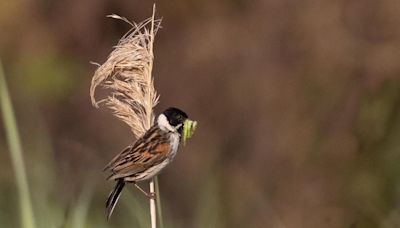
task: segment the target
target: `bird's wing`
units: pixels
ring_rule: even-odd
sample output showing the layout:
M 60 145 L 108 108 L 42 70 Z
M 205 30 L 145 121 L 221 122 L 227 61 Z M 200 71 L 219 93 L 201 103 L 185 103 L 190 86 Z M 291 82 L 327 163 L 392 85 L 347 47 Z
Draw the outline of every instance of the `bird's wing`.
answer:
M 151 128 L 143 137 L 136 141 L 136 143 L 126 148 L 111 161 L 105 168 L 106 169 L 111 171 L 111 175 L 107 179 L 116 179 L 131 176 L 137 173 L 140 173 L 152 166 L 160 163 L 166 159 L 168 155 L 171 150 L 171 146 L 169 142 L 168 136 L 158 128 Z
M 119 163 L 125 161 L 123 160 L 129 157 L 138 150 L 142 151 L 143 150 L 143 146 L 149 143 L 150 139 L 154 139 L 157 128 L 158 127 L 154 126 L 148 130 L 145 134 L 134 143 L 130 145 L 123 150 L 110 161 L 103 169 L 103 171 L 113 169 L 111 168 L 115 166 Z

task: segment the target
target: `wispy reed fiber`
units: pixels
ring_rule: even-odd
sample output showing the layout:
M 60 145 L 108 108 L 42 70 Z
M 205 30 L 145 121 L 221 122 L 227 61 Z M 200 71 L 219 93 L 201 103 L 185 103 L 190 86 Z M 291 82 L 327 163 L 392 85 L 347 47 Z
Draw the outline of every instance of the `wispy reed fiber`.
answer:
M 154 20 L 154 10 L 152 17 L 138 24 L 137 24 L 117 15 L 111 15 L 108 17 L 119 19 L 124 21 L 133 26 L 121 39 L 109 56 L 105 63 L 98 67 L 92 80 L 90 91 L 91 100 L 93 105 L 97 107 L 102 104 L 112 110 L 114 115 L 129 125 L 133 133 L 138 139 L 146 130 L 150 128 L 154 121 L 153 107 L 158 103 L 158 96 L 154 87 L 152 74 L 153 60 L 153 44 L 156 32 L 160 27 L 161 20 Z M 108 96 L 98 101 L 95 98 L 95 91 L 98 86 L 101 86 L 110 92 Z

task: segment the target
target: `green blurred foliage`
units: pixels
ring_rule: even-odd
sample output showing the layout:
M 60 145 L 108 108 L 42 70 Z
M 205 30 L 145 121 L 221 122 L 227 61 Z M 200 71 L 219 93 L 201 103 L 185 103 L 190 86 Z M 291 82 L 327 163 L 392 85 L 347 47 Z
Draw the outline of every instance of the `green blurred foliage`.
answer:
M 40 55 L 30 58 L 23 59 L 15 65 L 16 71 L 12 74 L 17 78 L 14 80 L 22 82 L 19 86 L 20 91 L 30 96 L 35 96 L 33 99 L 43 102 L 58 102 L 66 99 L 66 97 L 72 93 L 77 82 L 78 78 L 72 76 L 79 74 L 78 68 L 74 64 L 74 62 L 62 56 L 50 53 L 41 53 Z

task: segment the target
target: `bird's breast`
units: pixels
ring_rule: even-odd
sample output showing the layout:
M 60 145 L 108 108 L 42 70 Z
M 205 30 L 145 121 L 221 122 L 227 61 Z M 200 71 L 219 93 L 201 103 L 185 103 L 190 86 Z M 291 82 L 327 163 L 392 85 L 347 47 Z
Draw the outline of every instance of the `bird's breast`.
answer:
M 180 140 L 180 135 L 177 133 L 172 133 L 169 137 L 169 138 L 171 145 L 171 151 L 169 156 L 169 160 L 175 159 L 174 158 L 177 152 L 179 146 Z

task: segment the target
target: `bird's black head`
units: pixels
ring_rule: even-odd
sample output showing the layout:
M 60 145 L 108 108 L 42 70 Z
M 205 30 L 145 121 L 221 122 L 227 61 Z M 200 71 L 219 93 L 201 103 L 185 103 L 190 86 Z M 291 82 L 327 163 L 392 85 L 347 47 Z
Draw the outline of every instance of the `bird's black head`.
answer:
M 177 108 L 171 107 L 167 109 L 162 113 L 166 116 L 166 117 L 169 123 L 172 127 L 175 127 L 181 124 L 181 126 L 178 130 L 182 129 L 184 123 L 188 116 L 186 113 L 179 109 Z

